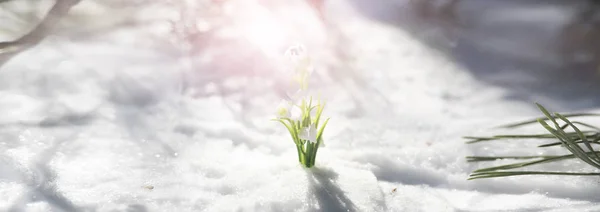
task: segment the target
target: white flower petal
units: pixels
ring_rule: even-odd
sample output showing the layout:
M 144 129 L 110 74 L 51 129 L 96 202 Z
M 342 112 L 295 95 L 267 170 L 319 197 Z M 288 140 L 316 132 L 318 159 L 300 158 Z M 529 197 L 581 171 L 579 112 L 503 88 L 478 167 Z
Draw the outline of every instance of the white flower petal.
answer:
M 287 97 L 288 97 L 289 101 L 294 102 L 301 102 L 301 101 L 304 97 L 308 96 L 309 93 L 305 90 L 303 90 L 299 89 L 294 92 L 290 92 L 286 93 Z
M 290 118 L 293 120 L 301 120 L 302 116 L 302 112 L 301 109 L 294 105 L 290 110 L 290 116 L 291 114 Z
M 294 45 L 287 49 L 285 53 L 286 57 L 293 63 L 297 63 L 297 62 L 302 60 L 305 58 L 307 58 L 307 54 L 306 49 L 303 45 L 297 44 L 299 45 Z
M 284 101 L 282 101 L 277 108 L 277 117 L 280 118 L 290 118 L 291 116 L 291 111 L 290 111 L 292 106 L 290 102 Z
M 308 127 L 306 127 L 301 130 L 300 139 L 305 140 L 306 140 L 311 143 L 316 143 L 317 141 L 317 130 L 315 125 L 313 124 L 312 124 Z

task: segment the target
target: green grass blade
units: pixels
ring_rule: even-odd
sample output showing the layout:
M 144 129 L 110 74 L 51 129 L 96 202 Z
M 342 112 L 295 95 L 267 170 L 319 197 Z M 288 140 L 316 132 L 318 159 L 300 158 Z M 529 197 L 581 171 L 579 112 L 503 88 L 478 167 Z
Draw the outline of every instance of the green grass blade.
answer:
M 555 113 L 555 115 L 568 124 L 577 132 L 581 140 L 588 149 L 590 152 L 594 152 L 594 150 L 584 133 L 583 133 L 571 122 L 565 117 L 559 114 L 560 113 Z M 593 157 L 590 157 L 590 156 L 586 154 L 586 157 L 595 162 L 598 166 L 600 168 L 600 158 L 597 153 L 594 153 Z M 572 144 L 578 147 L 580 146 L 575 142 Z M 585 152 L 583 149 L 581 150 L 584 152 Z
M 498 139 L 491 137 L 476 137 L 470 136 L 466 136 L 462 138 L 466 139 L 470 139 L 470 141 L 465 142 L 468 144 L 480 142 L 485 141 L 498 140 Z
M 537 103 L 535 103 L 536 105 L 542 112 L 546 117 L 548 121 L 549 120 L 552 121 L 557 129 L 560 129 L 560 127 L 556 121 L 556 120 L 550 113 L 550 112 L 541 105 Z M 536 120 L 539 122 L 540 122 L 540 119 Z
M 537 121 L 545 128 L 550 132 L 555 135 L 559 140 L 563 142 L 565 148 L 566 148 L 580 159 L 590 165 L 600 169 L 600 165 L 597 164 L 588 157 L 585 153 L 574 141 L 570 139 L 566 136 L 564 132 L 558 125 L 558 124 L 554 118 L 550 116 L 547 110 L 540 105 L 538 103 L 538 106 L 550 120 L 554 122 L 557 129 L 556 130 L 552 128 L 544 121 L 540 119 L 540 120 Z
M 542 120 L 538 120 L 542 126 L 552 133 L 553 134 L 555 134 L 558 139 L 565 145 L 562 145 L 579 158 L 583 160 L 585 162 L 593 166 L 591 162 L 592 161 L 587 160 L 587 158 L 581 155 L 583 154 L 577 150 L 571 143 L 569 143 L 567 138 L 563 137 L 563 135 L 558 131 L 549 126 L 546 122 Z
M 572 121 L 573 124 L 576 124 L 584 126 L 595 130 L 599 132 L 600 132 L 600 128 L 594 126 L 589 124 L 577 121 Z M 565 117 L 567 116 L 562 116 Z
M 317 108 L 317 111 L 315 117 L 316 115 L 315 126 L 319 127 L 317 126 L 319 126 L 320 119 L 325 106 L 325 104 L 321 105 L 320 104 Z
M 564 139 L 566 145 L 564 145 L 565 147 L 573 153 L 580 159 L 588 164 L 600 169 L 600 165 L 598 164 L 589 157 L 583 149 L 572 140 L 567 137 L 566 137 L 561 138 Z M 560 130 L 558 130 L 558 133 L 561 133 Z
M 531 124 L 537 123 L 537 119 L 550 120 L 546 117 L 547 118 L 539 117 L 541 118 L 537 118 L 520 122 L 498 126 L 497 128 L 515 128 Z M 569 114 L 564 114 L 565 117 L 577 117 L 596 116 L 600 116 L 600 114 L 592 113 L 573 113 Z
M 512 176 L 527 175 L 558 175 L 579 176 L 600 176 L 600 173 L 585 173 L 563 172 L 551 172 L 529 171 L 514 171 L 512 172 L 493 172 L 481 173 L 471 174 L 469 179 L 468 180 L 487 178 L 504 177 Z
M 576 157 L 572 154 L 568 154 L 564 155 L 550 155 L 530 156 L 467 156 L 466 159 L 471 161 L 467 161 L 469 162 L 490 161 L 508 159 L 519 160 L 523 160 L 541 158 L 548 158 L 565 157 L 565 159 L 573 158 Z M 587 154 L 591 154 L 600 153 L 600 151 L 597 151 L 593 152 L 587 152 Z
M 330 119 L 331 118 L 327 118 L 319 130 L 318 129 L 317 136 L 317 140 L 320 140 L 324 131 L 325 127 L 326 127 L 328 122 Z
M 468 156 L 466 158 L 468 163 L 469 162 L 474 162 L 489 161 L 502 160 L 506 159 L 521 160 L 533 159 L 540 158 L 544 158 L 559 157 L 557 156 Z
M 552 162 L 565 159 L 574 158 L 574 156 L 572 155 L 562 155 L 564 156 L 549 157 L 541 159 L 528 162 L 523 162 L 504 165 L 486 168 L 480 169 L 473 171 L 473 173 L 488 172 L 500 170 L 505 170 L 512 169 L 521 168 L 537 164 Z
M 593 175 L 600 176 L 600 173 L 551 172 L 539 171 L 505 171 L 508 170 L 521 168 L 543 163 L 547 163 L 576 158 L 596 168 L 600 169 L 600 151 L 595 151 L 592 144 L 596 145 L 600 144 L 600 128 L 594 126 L 586 123 L 575 121 L 571 121 L 566 117 L 591 116 L 600 116 L 600 114 L 590 113 L 576 113 L 563 115 L 558 113 L 551 114 L 548 110 L 536 102 L 536 105 L 545 116 L 534 120 L 530 120 L 502 126 L 504 128 L 513 128 L 539 122 L 550 134 L 501 135 L 489 137 L 464 137 L 471 140 L 466 143 L 473 143 L 487 141 L 506 139 L 542 139 L 553 138 L 559 141 L 541 145 L 538 147 L 547 147 L 561 145 L 572 154 L 547 156 L 497 156 L 493 157 L 475 156 L 466 157 L 468 162 L 473 162 L 490 161 L 506 159 L 521 160 L 525 160 L 534 159 L 530 161 L 513 163 L 480 169 L 476 170 L 469 176 L 469 180 L 485 178 L 505 177 L 523 175 L 586 175 L 588 176 Z M 588 128 L 592 130 L 579 130 L 580 127 Z M 567 129 L 571 129 L 575 132 L 566 132 Z M 558 119 L 565 123 L 559 124 Z M 550 120 L 552 124 L 545 122 Z
M 550 143 L 537 146 L 539 147 L 543 147 L 541 148 L 546 147 L 557 146 L 562 144 L 562 142 L 552 142 L 554 143 Z M 590 144 L 595 144 L 600 145 L 600 141 L 599 143 L 597 139 L 600 139 L 600 137 L 599 137 L 594 140 L 595 141 L 590 141 Z M 584 142 L 582 141 L 578 139 L 579 140 L 575 140 L 575 143 L 580 143 Z
M 487 141 L 501 140 L 512 139 L 540 139 L 555 138 L 555 135 L 551 134 L 524 134 L 520 135 L 497 135 L 490 137 L 478 137 L 470 136 L 462 137 L 466 139 L 470 139 L 472 140 L 465 142 L 469 144 L 480 142 Z M 566 135 L 574 138 L 578 138 L 578 136 L 577 132 L 570 132 Z M 583 131 L 583 133 L 590 134 L 595 133 L 594 131 Z
M 297 133 L 294 126 L 293 126 L 294 124 L 291 120 L 290 123 L 291 124 L 285 123 L 286 122 L 282 119 L 277 120 L 284 125 L 288 130 L 295 144 L 298 145 L 298 142 Z

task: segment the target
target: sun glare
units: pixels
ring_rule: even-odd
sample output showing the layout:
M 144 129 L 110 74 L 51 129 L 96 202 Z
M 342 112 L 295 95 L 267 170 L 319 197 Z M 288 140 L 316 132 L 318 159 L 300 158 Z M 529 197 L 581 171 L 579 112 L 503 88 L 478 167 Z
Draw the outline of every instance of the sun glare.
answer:
M 265 54 L 269 56 L 281 55 L 284 50 L 294 43 L 303 42 L 309 42 L 314 39 L 315 32 L 314 25 L 319 25 L 313 13 L 304 5 L 298 5 L 298 3 L 281 5 L 270 5 L 268 6 L 255 3 L 244 3 L 231 14 L 235 19 L 237 31 L 248 41 L 253 45 L 261 50 Z M 297 16 L 303 16 L 299 20 Z
M 286 29 L 282 26 L 283 24 L 277 22 L 276 18 L 267 14 L 260 14 L 262 15 L 255 16 L 253 20 L 249 20 L 248 24 L 243 26 L 246 33 L 246 38 L 252 43 L 263 50 L 266 53 L 270 51 L 279 49 L 286 44 L 286 40 L 288 37 Z
M 283 23 L 281 23 L 277 17 L 265 7 L 254 4 L 256 5 L 249 6 L 245 8 L 243 13 L 239 13 L 238 21 L 240 21 L 239 28 L 245 38 L 251 43 L 262 50 L 264 53 L 269 54 L 274 53 L 283 47 L 287 43 L 288 33 Z

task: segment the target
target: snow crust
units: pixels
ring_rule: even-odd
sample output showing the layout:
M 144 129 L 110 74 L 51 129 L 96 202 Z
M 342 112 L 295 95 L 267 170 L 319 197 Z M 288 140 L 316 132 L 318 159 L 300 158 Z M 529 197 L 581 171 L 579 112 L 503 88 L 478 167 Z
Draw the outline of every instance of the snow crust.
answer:
M 144 31 L 132 30 L 113 33 L 100 38 L 83 41 L 53 38 L 18 56 L 0 70 L 0 211 L 600 211 L 600 183 L 596 177 L 526 176 L 467 181 L 468 173 L 484 165 L 468 164 L 464 157 L 469 155 L 537 154 L 534 143 L 519 142 L 466 145 L 461 137 L 467 135 L 484 135 L 503 132 L 488 127 L 539 115 L 531 103 L 507 98 L 508 89 L 480 81 L 464 68 L 400 28 L 364 17 L 348 1 L 330 1 L 327 6 L 331 21 L 337 24 L 337 33 L 345 39 L 343 52 L 348 58 L 341 60 L 332 49 L 336 41 L 324 36 L 330 26 L 319 25 L 318 20 L 281 20 L 300 25 L 310 25 L 316 33 L 299 36 L 314 54 L 318 67 L 313 86 L 327 102 L 324 116 L 332 118 L 325 133 L 326 148 L 320 149 L 315 169 L 304 169 L 298 164 L 295 149 L 283 127 L 272 121 L 277 104 L 286 88 L 280 60 L 276 54 L 289 43 L 278 40 L 267 48 L 255 46 L 265 40 L 244 39 L 247 28 L 233 28 L 222 35 L 226 44 L 212 46 L 195 61 L 196 69 L 185 69 L 171 52 L 142 46 Z M 594 171 L 584 164 L 574 161 L 563 164 L 540 165 L 541 169 Z M 302 1 L 290 1 L 291 7 L 307 9 Z M 494 23 L 504 20 L 495 13 L 487 20 Z M 285 13 L 286 5 L 278 5 L 274 13 Z M 540 127 L 530 127 L 527 132 L 544 132 Z M 240 1 L 245 8 L 254 1 Z M 548 150 L 548 153 L 560 153 L 564 150 Z M 551 9 L 539 14 L 555 14 Z

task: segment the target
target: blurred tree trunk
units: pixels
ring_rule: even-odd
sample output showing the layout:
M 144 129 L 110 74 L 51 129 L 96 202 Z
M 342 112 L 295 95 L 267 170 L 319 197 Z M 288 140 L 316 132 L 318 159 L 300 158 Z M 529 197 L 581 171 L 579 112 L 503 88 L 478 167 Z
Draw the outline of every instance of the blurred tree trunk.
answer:
M 563 55 L 565 65 L 570 66 L 575 65 L 575 67 L 584 67 L 591 65 L 594 70 L 600 68 L 600 0 L 592 0 L 581 5 L 572 22 L 566 25 L 561 31 L 561 52 Z
M 24 35 L 18 39 L 13 41 L 4 42 L 0 42 L 0 68 L 7 62 L 12 58 L 22 52 L 36 45 L 42 41 L 49 33 L 51 33 L 52 29 L 60 20 L 64 16 L 69 12 L 71 8 L 82 0 L 56 0 L 55 3 L 48 12 L 46 16 L 40 21 L 35 28 L 28 33 Z M 10 1 L 8 0 L 0 0 L 1 1 Z

